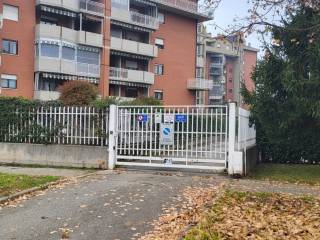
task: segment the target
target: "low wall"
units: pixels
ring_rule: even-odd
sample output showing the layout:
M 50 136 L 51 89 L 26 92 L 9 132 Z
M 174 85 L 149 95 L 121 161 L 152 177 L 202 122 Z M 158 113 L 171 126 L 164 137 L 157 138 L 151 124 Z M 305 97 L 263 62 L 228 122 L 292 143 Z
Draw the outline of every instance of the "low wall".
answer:
M 0 143 L 0 163 L 7 164 L 34 164 L 46 166 L 72 167 L 89 168 L 97 168 L 106 169 L 108 165 L 107 163 L 108 157 L 107 147 L 93 146 L 64 145 L 48 145 L 36 144 L 14 143 Z

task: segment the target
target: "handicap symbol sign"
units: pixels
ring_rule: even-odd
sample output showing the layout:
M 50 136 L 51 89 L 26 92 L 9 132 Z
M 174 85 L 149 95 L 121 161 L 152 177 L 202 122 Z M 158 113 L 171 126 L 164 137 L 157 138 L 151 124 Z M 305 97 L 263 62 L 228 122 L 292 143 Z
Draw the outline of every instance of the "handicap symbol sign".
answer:
M 147 122 L 148 120 L 148 115 L 146 114 L 139 114 L 137 118 L 137 121 L 140 122 Z

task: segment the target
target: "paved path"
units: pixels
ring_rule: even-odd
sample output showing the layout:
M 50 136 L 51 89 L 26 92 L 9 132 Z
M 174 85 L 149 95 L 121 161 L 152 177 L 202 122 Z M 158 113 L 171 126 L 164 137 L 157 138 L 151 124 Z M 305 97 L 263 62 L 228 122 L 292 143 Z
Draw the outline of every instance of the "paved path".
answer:
M 158 218 L 164 206 L 169 206 L 181 200 L 179 193 L 189 186 L 204 186 L 210 184 L 218 185 L 225 179 L 216 175 L 208 177 L 203 175 L 193 176 L 187 173 L 158 172 L 138 172 L 134 171 L 120 172 L 113 172 L 105 171 L 83 179 L 76 183 L 68 185 L 61 189 L 53 189 L 46 191 L 44 196 L 37 196 L 20 203 L 17 207 L 3 207 L 0 211 L 0 239 L 5 240 L 9 239 L 28 240 L 60 239 L 59 228 L 69 229 L 73 231 L 70 235 L 70 239 L 80 240 L 84 239 L 97 240 L 132 239 L 153 228 L 148 222 Z
M 22 167 L 14 166 L 0 166 L 0 172 L 2 173 L 17 174 L 21 174 L 37 176 L 42 176 L 46 175 L 51 176 L 72 177 L 86 174 L 95 171 L 93 170 L 72 169 L 51 168 Z

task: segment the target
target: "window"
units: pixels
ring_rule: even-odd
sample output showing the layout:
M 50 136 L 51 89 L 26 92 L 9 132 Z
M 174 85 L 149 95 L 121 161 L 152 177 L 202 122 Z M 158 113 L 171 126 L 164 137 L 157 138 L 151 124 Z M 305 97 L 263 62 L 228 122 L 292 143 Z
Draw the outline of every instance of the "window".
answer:
M 201 105 L 205 104 L 205 92 L 203 91 L 196 91 L 196 105 Z
M 203 52 L 205 51 L 203 51 L 204 49 L 203 45 L 197 45 L 197 56 L 203 56 Z
M 18 43 L 17 41 L 9 40 L 3 40 L 2 43 L 3 49 L 3 53 L 7 54 L 11 54 L 16 55 L 18 54 Z
M 75 59 L 75 49 L 71 47 L 63 46 L 62 49 L 62 58 L 68 60 L 74 61 Z
M 1 74 L 1 87 L 4 88 L 9 88 L 13 89 L 17 88 L 17 77 L 18 76 L 14 75 Z
M 59 58 L 59 45 L 44 43 L 42 43 L 41 46 L 41 56 L 47 57 L 58 58 Z
M 78 62 L 83 63 L 98 65 L 100 64 L 100 56 L 99 52 L 94 52 L 90 51 L 82 50 L 79 49 L 77 53 L 78 56 L 77 57 Z
M 40 21 L 41 24 L 54 25 L 58 25 L 58 20 L 55 18 L 50 17 L 46 16 L 41 16 Z
M 18 7 L 13 6 L 4 4 L 3 7 L 3 19 L 6 19 L 14 21 L 18 21 L 19 17 L 19 11 Z
M 163 49 L 164 49 L 164 40 L 160 38 L 156 38 L 155 40 L 155 44 L 158 48 Z
M 138 63 L 134 61 L 126 60 L 126 68 L 128 69 L 137 70 L 138 68 Z
M 164 73 L 164 65 L 162 64 L 156 64 L 155 66 L 155 70 L 154 71 L 156 75 L 163 75 Z
M 158 20 L 160 24 L 164 24 L 165 22 L 165 17 L 164 13 L 158 12 Z
M 155 99 L 159 100 L 163 100 L 163 91 L 155 91 L 154 94 Z
M 126 90 L 125 97 L 136 98 L 138 97 L 138 89 L 134 87 L 127 87 Z
M 196 78 L 204 78 L 204 69 L 202 68 L 197 67 L 196 70 Z

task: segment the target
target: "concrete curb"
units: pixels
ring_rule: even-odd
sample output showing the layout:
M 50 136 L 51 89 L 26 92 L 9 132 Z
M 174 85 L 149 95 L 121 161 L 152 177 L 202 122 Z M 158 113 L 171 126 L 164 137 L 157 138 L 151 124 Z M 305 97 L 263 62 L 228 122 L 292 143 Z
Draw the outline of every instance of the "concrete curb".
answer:
M 94 173 L 89 173 L 77 176 L 70 178 L 61 179 L 53 182 L 48 183 L 44 185 L 38 186 L 40 187 L 35 187 L 28 189 L 12 194 L 8 196 L 2 197 L 0 199 L 0 204 L 2 204 L 8 201 L 13 200 L 21 196 L 35 192 L 40 190 L 44 190 L 50 188 L 48 187 L 54 186 L 58 184 L 63 183 L 70 181 L 70 179 L 78 179 L 85 178 L 85 177 L 97 174 L 97 172 L 92 172 Z

